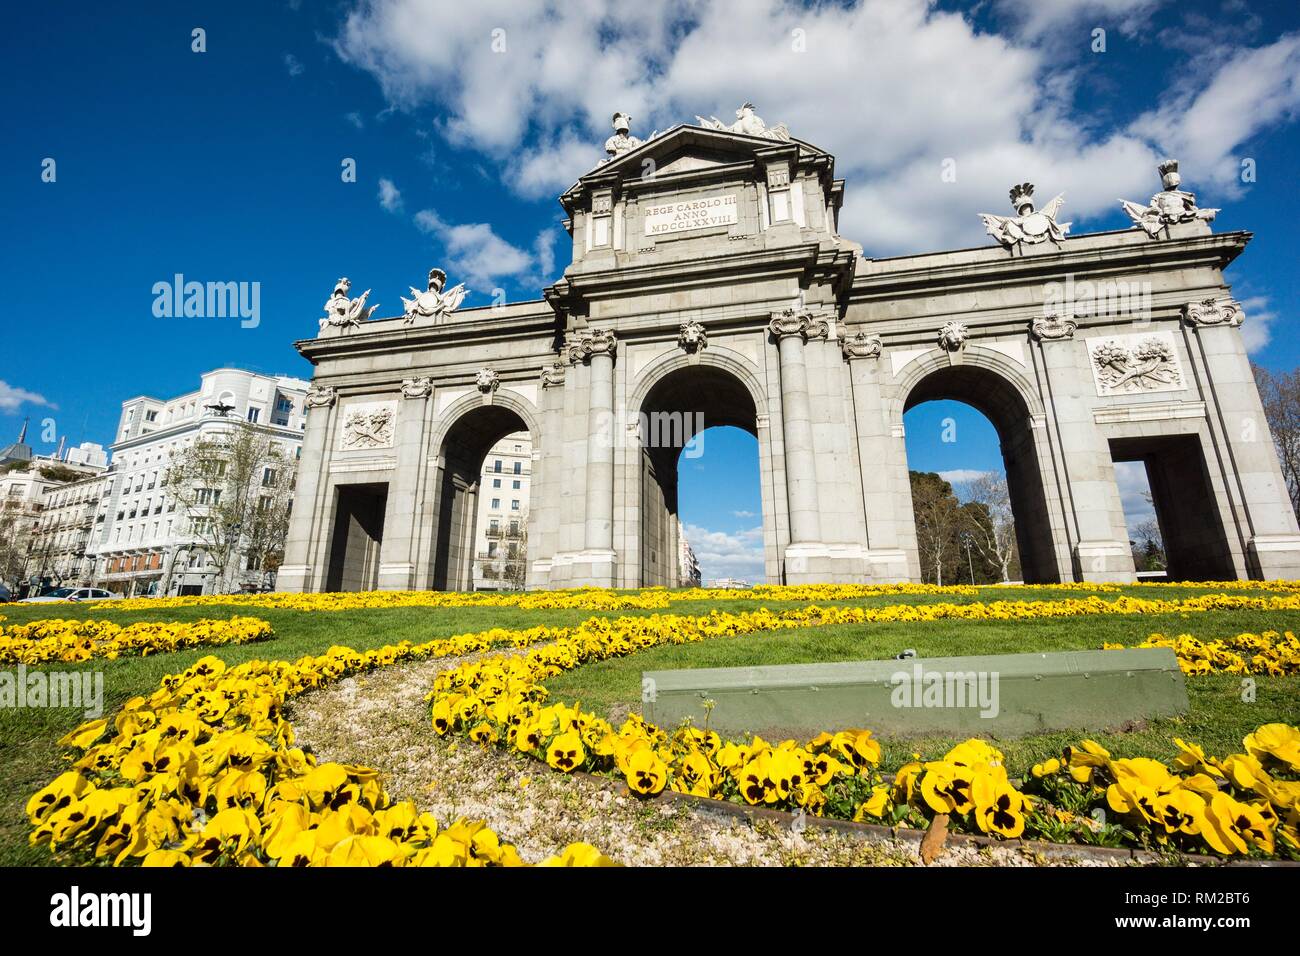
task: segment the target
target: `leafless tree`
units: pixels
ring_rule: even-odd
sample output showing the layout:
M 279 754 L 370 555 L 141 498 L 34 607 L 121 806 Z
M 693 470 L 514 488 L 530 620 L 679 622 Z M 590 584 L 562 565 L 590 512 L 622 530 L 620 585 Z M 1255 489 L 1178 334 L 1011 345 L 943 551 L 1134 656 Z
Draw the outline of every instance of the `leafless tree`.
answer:
M 212 561 L 216 573 L 215 592 L 231 590 L 241 571 L 261 572 L 277 568 L 283 554 L 294 480 L 295 461 L 283 445 L 262 429 L 245 422 L 231 421 L 225 430 L 200 439 L 174 453 L 165 472 L 163 487 L 187 518 L 190 536 Z
M 963 508 L 963 530 L 984 561 L 997 568 L 1003 582 L 1011 581 L 1011 569 L 1016 556 L 1016 533 L 1009 491 L 1005 476 L 996 472 L 988 472 L 966 483 L 963 496 L 968 503 L 980 506 L 975 508 Z
M 1167 566 L 1162 534 L 1157 519 L 1151 515 L 1133 528 L 1134 537 L 1132 542 L 1135 565 L 1139 571 L 1155 571 L 1164 570 Z
M 1266 420 L 1272 436 L 1293 508 L 1300 516 L 1300 370 L 1274 373 L 1258 365 L 1251 365 L 1263 404 Z
M 0 581 L 16 586 L 24 574 L 32 539 L 32 521 L 23 511 L 19 502 L 0 502 Z
M 510 556 L 507 549 L 504 567 L 501 577 L 506 587 L 513 590 L 524 589 L 526 580 L 528 543 L 528 523 L 527 512 L 523 512 L 518 519 L 518 533 L 513 542 L 516 547 L 515 556 Z

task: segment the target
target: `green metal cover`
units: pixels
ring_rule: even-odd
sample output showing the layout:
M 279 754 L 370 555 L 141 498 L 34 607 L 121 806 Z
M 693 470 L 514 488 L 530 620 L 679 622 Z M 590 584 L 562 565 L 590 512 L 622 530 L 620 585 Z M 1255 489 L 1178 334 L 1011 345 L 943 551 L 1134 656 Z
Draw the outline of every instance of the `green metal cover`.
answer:
M 1146 719 L 1184 714 L 1189 708 L 1183 677 L 1171 648 L 1129 649 L 747 667 L 643 672 L 643 707 L 648 720 L 668 730 L 685 720 L 726 733 L 756 733 L 775 738 L 804 738 L 828 729 L 867 728 L 882 736 L 953 735 L 993 735 L 1007 737 L 1045 731 L 1118 729 Z M 716 702 L 707 716 L 704 701 Z

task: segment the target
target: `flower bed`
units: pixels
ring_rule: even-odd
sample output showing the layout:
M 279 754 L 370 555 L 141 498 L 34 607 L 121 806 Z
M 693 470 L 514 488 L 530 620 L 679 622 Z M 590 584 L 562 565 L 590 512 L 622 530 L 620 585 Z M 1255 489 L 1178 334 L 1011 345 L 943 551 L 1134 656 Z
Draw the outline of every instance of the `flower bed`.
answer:
M 672 590 L 649 588 L 634 592 L 594 589 L 500 592 L 393 591 L 200 595 L 122 600 L 100 605 L 107 610 L 128 611 L 227 605 L 307 611 L 340 611 L 375 608 L 416 607 L 516 607 L 527 610 L 575 609 L 593 611 L 622 610 L 662 610 L 677 602 L 692 601 L 726 602 L 745 601 L 815 602 L 852 600 L 893 595 L 929 595 L 974 596 L 981 590 L 973 585 L 875 584 L 759 585 L 746 589 L 717 589 L 695 588 Z M 1153 582 L 1131 585 L 1086 582 L 1042 585 L 1015 585 L 1016 590 L 1074 591 L 1096 593 L 1114 593 L 1125 587 L 1147 590 L 1188 587 L 1204 588 L 1219 592 L 1260 590 L 1289 593 L 1300 591 L 1300 582 L 1231 581 L 1210 583 Z
M 943 813 L 954 828 L 1006 838 L 1030 834 L 1050 840 L 1112 845 L 1163 846 L 1225 854 L 1296 855 L 1300 848 L 1297 831 L 1300 796 L 1300 731 L 1283 724 L 1264 725 L 1244 740 L 1245 752 L 1217 761 L 1176 739 L 1182 754 L 1172 767 L 1146 758 L 1116 760 L 1091 740 L 1037 766 L 1031 779 L 1021 786 L 1007 776 L 1002 753 L 980 740 L 967 740 L 937 760 L 913 761 L 888 785 L 877 772 L 882 748 L 867 729 L 822 733 L 809 742 L 724 741 L 714 731 L 688 726 L 669 732 L 632 715 L 619 728 L 574 704 L 548 703 L 543 680 L 586 663 L 634 653 L 653 646 L 844 620 L 905 619 L 898 609 L 806 608 L 777 615 L 764 611 L 698 617 L 664 616 L 590 620 L 570 636 L 524 654 L 468 662 L 438 676 L 429 697 L 433 727 L 438 734 L 463 733 L 481 745 L 514 748 L 561 772 L 584 771 L 621 777 L 632 792 L 650 797 L 665 790 L 814 814 L 921 827 Z M 921 620 L 984 614 L 1032 616 L 1030 609 L 971 605 L 924 605 L 907 610 Z M 1135 602 L 1194 610 L 1258 599 L 1221 595 L 1178 602 Z M 1058 616 L 1073 604 L 1075 613 L 1107 613 L 1088 601 L 1030 602 L 1044 616 Z M 1109 613 L 1145 613 L 1130 599 L 1120 599 Z
M 102 620 L 71 620 L 53 619 L 0 627 L 0 664 L 77 663 L 95 658 L 110 659 L 126 656 L 168 652 L 192 647 L 241 644 L 272 638 L 273 632 L 270 623 L 256 618 L 235 616 L 227 620 L 201 620 L 193 622 L 154 623 L 144 622 L 122 625 Z
M 1151 634 L 1138 648 L 1169 647 L 1174 650 L 1182 671 L 1189 675 L 1220 673 L 1251 675 L 1287 676 L 1300 673 L 1300 641 L 1290 632 L 1265 631 L 1259 634 L 1244 633 L 1225 639 L 1202 641 L 1187 633 L 1172 637 L 1161 634 Z M 1124 645 L 1106 642 L 1103 649 L 1121 649 Z
M 283 714 L 287 699 L 349 674 L 416 659 L 463 654 L 502 645 L 520 646 L 567 635 L 571 629 L 538 627 L 524 631 L 493 630 L 419 644 L 405 642 L 360 654 L 342 646 L 292 662 L 251 661 L 229 669 L 219 658 L 206 657 L 187 670 L 164 678 L 153 695 L 131 699 L 114 719 L 86 722 L 59 742 L 74 751 L 71 768 L 31 798 L 26 807 L 34 845 L 47 845 L 63 863 L 163 866 L 210 865 L 389 865 L 456 866 L 520 865 L 518 854 L 482 822 L 457 821 L 444 829 L 409 802 L 391 803 L 374 769 L 330 763 L 321 764 L 294 745 L 293 729 Z M 610 861 L 588 844 L 573 844 L 541 865 L 605 865 Z

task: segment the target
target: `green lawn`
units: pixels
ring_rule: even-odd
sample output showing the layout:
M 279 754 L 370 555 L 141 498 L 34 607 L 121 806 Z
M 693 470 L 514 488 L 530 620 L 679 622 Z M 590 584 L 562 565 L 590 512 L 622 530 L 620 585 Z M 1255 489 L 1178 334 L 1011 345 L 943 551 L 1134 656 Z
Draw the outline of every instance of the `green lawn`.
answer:
M 830 627 L 647 651 L 627 659 L 589 665 L 548 683 L 559 699 L 576 700 L 601 711 L 634 703 L 639 698 L 640 670 L 888 657 L 907 646 L 927 655 L 1096 647 L 1105 639 L 1135 643 L 1151 630 L 1189 631 L 1200 636 L 1226 635 L 1245 630 L 1300 627 L 1300 614 L 1267 615 L 1237 612 L 1210 612 L 1178 617 L 1081 618 L 1019 623 L 938 623 Z M 277 633 L 273 640 L 249 645 L 203 649 L 57 668 L 103 670 L 106 714 L 110 716 L 130 697 L 151 692 L 165 674 L 180 671 L 209 653 L 235 664 L 252 658 L 291 659 L 339 644 L 362 650 L 404 640 L 422 641 L 496 627 L 520 628 L 543 624 L 576 624 L 594 615 L 582 610 L 524 611 L 512 608 L 404 608 L 334 612 L 310 612 L 212 607 L 113 612 L 87 605 L 3 605 L 4 625 L 49 618 L 107 618 L 123 623 L 141 620 L 180 621 L 245 614 L 269 620 Z M 47 861 L 46 851 L 27 847 L 28 826 L 22 809 L 28 798 L 64 769 L 56 740 L 83 720 L 80 714 L 68 709 L 0 709 L 0 865 L 40 864 Z M 1243 732 L 1271 720 L 1300 721 L 1300 679 L 1260 679 L 1257 703 L 1241 704 L 1233 677 L 1189 680 L 1193 711 L 1186 720 L 1105 741 L 1120 753 L 1168 754 L 1170 734 L 1195 738 L 1217 752 L 1238 745 Z M 975 596 L 884 596 L 843 603 L 878 605 L 946 601 L 1050 599 L 1083 596 L 1087 592 L 1046 592 L 987 587 Z M 1012 763 L 1057 748 L 1073 735 L 1053 735 L 1006 746 Z M 715 609 L 736 611 L 761 606 L 750 599 L 713 602 L 673 602 L 670 613 L 703 614 Z M 1148 597 L 1180 597 L 1201 589 L 1124 589 Z M 894 766 L 909 753 L 908 745 L 890 744 L 887 759 Z M 764 601 L 761 605 L 776 610 L 805 603 Z M 622 611 L 594 616 L 661 613 L 652 611 Z
M 677 668 L 732 667 L 893 658 L 899 651 L 912 647 L 921 657 L 933 657 L 1100 648 L 1105 641 L 1135 645 L 1150 633 L 1190 633 L 1202 638 L 1225 637 L 1248 631 L 1300 629 L 1300 612 L 1276 613 L 1227 611 L 1166 615 L 1068 618 L 1018 622 L 942 621 L 920 624 L 899 623 L 837 626 L 715 639 L 697 644 L 653 648 L 632 656 L 588 664 L 545 682 L 553 700 L 578 701 L 586 708 L 619 721 L 627 712 L 640 712 L 641 672 Z M 1240 750 L 1242 737 L 1260 724 L 1272 722 L 1300 723 L 1300 677 L 1256 677 L 1256 699 L 1248 704 L 1241 700 L 1241 678 L 1229 674 L 1187 678 L 1190 711 L 1185 717 L 1152 721 L 1143 729 L 1120 733 L 1101 733 L 1095 728 L 995 741 L 1005 754 L 1013 776 L 1085 735 L 1096 739 L 1118 756 L 1172 757 L 1176 752 L 1171 737 L 1197 741 L 1216 756 Z M 891 771 L 910 760 L 913 752 L 937 758 L 961 738 L 922 737 L 885 739 L 884 766 Z

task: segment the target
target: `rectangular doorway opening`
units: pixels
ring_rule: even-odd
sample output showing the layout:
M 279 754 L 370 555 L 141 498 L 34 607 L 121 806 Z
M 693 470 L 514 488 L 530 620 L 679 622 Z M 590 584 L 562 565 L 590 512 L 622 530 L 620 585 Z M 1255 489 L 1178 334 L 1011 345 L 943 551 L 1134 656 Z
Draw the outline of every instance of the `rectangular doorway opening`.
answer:
M 1145 469 L 1159 542 L 1163 550 L 1166 580 L 1229 580 L 1237 578 L 1218 503 L 1211 482 L 1200 438 L 1196 434 L 1117 439 L 1110 441 L 1112 458 L 1118 464 L 1126 462 L 1140 463 Z
M 388 483 L 340 485 L 336 489 L 334 528 L 331 539 L 326 591 L 354 591 L 375 590 L 378 585 L 379 562 L 388 492 Z

